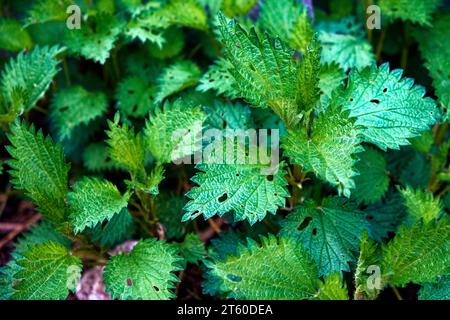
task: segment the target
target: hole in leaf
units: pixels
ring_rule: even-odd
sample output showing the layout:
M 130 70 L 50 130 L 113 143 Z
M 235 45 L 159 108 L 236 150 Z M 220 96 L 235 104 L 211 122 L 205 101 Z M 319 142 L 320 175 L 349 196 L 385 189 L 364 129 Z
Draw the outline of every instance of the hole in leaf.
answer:
M 313 228 L 312 233 L 313 236 L 317 235 L 317 228 Z
M 303 230 L 309 225 L 312 220 L 312 218 L 308 216 L 307 218 L 306 216 L 297 228 L 297 230 L 301 231 L 302 230 Z
M 230 280 L 235 282 L 239 282 L 242 281 L 242 277 L 231 274 L 228 274 L 227 277 Z
M 239 177 L 241 175 L 238 173 L 236 173 L 236 177 Z
M 132 279 L 128 278 L 127 281 L 127 286 L 132 286 L 133 284 Z
M 378 104 L 380 103 L 380 100 L 377 99 L 373 99 L 369 101 L 376 104 Z
M 194 211 L 191 215 L 191 217 L 192 217 L 196 216 L 199 212 L 199 210 Z
M 268 181 L 273 181 L 274 180 L 274 176 L 272 175 L 268 175 L 267 178 Z
M 384 88 L 383 91 L 383 93 L 386 93 L 388 89 L 386 88 Z
M 225 201 L 226 199 L 227 201 L 228 196 L 225 192 L 223 195 L 218 198 L 218 200 L 220 203 Z
M 60 108 L 60 112 L 63 112 L 68 110 L 70 108 L 67 106 L 63 106 L 65 107 Z
M 369 215 L 366 216 L 366 220 L 370 221 L 374 220 L 374 216 L 369 214 Z
M 160 290 L 158 287 L 154 286 L 153 287 L 156 292 L 159 292 Z

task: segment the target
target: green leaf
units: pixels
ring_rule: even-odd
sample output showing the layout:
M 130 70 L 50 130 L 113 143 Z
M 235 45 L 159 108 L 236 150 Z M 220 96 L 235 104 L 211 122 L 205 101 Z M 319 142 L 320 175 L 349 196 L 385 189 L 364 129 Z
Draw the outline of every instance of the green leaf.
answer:
M 158 103 L 162 101 L 169 96 L 178 92 L 195 85 L 201 77 L 201 72 L 198 66 L 191 61 L 187 60 L 185 61 L 180 61 L 176 62 L 170 66 L 165 69 L 158 78 L 158 82 L 157 91 L 155 98 Z
M 6 147 L 12 158 L 7 164 L 13 169 L 9 172 L 12 178 L 11 183 L 18 189 L 24 189 L 28 197 L 38 206 L 38 210 L 44 215 L 47 220 L 56 223 L 60 223 L 64 221 L 66 216 L 66 207 L 64 199 L 68 190 L 68 172 L 70 167 L 65 161 L 63 152 L 61 146 L 53 144 L 49 137 L 45 138 L 41 130 L 36 132 L 32 124 L 28 129 L 25 124 L 18 121 L 11 126 L 11 133 L 7 135 L 12 145 Z
M 58 66 L 59 62 L 55 57 L 64 50 L 56 46 L 54 47 L 35 47 L 31 53 L 21 52 L 15 59 L 10 61 L 5 67 L 1 75 L 0 86 L 0 93 L 4 96 L 5 102 L 13 101 L 15 89 L 21 89 L 21 94 L 23 107 L 23 111 L 28 111 L 35 105 L 37 101 L 41 99 L 48 88 L 53 78 L 59 70 Z
M 348 291 L 345 284 L 340 277 L 339 273 L 334 273 L 327 276 L 324 283 L 320 283 L 319 292 L 316 299 L 323 300 L 349 300 Z
M 255 106 L 264 108 L 269 107 L 290 127 L 297 125 L 300 119 L 299 113 L 310 106 L 311 101 L 304 101 L 305 93 L 316 91 L 318 76 L 313 69 L 310 69 L 310 61 L 314 61 L 317 47 L 313 43 L 312 50 L 307 52 L 304 57 L 305 67 L 293 58 L 294 51 L 290 49 L 278 38 L 273 38 L 267 33 L 259 36 L 253 27 L 248 34 L 236 21 L 228 21 L 223 15 L 219 15 L 220 29 L 224 46 L 225 56 L 233 66 L 230 71 L 234 78 L 236 83 L 235 87 L 243 98 Z
M 450 234 L 450 225 L 447 218 L 443 218 L 440 222 L 424 224 L 418 223 L 414 224 L 410 229 L 405 226 L 401 227 L 395 238 L 383 247 L 383 257 L 381 269 L 385 278 L 385 282 L 395 286 L 404 286 L 410 282 L 418 283 L 433 282 L 439 276 L 448 273 L 448 267 L 450 264 L 450 255 L 448 241 Z
M 262 28 L 270 32 L 275 36 L 279 36 L 281 40 L 289 44 L 293 48 L 302 52 L 304 52 L 311 41 L 315 32 L 309 20 L 306 9 L 299 1 L 293 0 L 284 1 L 272 0 L 267 0 L 261 3 L 261 11 L 258 20 Z
M 108 103 L 105 94 L 101 92 L 89 92 L 80 86 L 74 86 L 57 92 L 53 97 L 51 108 L 50 117 L 53 126 L 56 131 L 59 140 L 70 139 L 76 128 L 83 124 L 87 125 L 93 120 L 103 115 L 106 111 L 108 107 Z
M 206 123 L 210 126 L 219 130 L 226 129 L 249 129 L 254 128 L 254 124 L 252 118 L 251 110 L 248 105 L 237 102 L 235 103 L 228 101 L 215 100 L 213 104 L 209 106 L 204 106 L 203 109 L 208 116 Z
M 372 47 L 365 37 L 365 30 L 362 25 L 358 24 L 354 17 L 347 17 L 339 21 L 322 23 L 318 26 L 319 32 L 319 39 L 322 45 L 322 63 L 329 63 L 336 62 L 342 69 L 347 70 L 353 68 L 360 69 L 372 65 L 375 61 L 375 57 L 372 50 Z
M 199 236 L 195 233 L 189 233 L 184 238 L 183 242 L 179 243 L 174 243 L 174 245 L 179 251 L 186 262 L 198 265 L 200 261 L 202 261 L 206 256 L 207 252 L 205 247 L 205 243 L 200 240 Z
M 13 295 L 13 299 L 22 300 L 61 300 L 66 298 L 70 290 L 75 290 L 73 280 L 79 279 L 81 271 L 81 259 L 72 255 L 64 246 L 56 242 L 49 241 L 44 243 L 35 245 L 30 245 L 26 251 L 22 253 L 23 257 L 16 262 L 21 268 L 14 276 L 18 281 L 18 284 L 14 285 L 15 291 Z
M 147 114 L 156 107 L 155 99 L 156 93 L 156 88 L 148 83 L 145 79 L 134 76 L 126 78 L 119 83 L 117 89 L 115 96 L 117 103 L 116 108 L 126 117 L 130 116 L 137 117 L 141 117 Z
M 120 213 L 116 214 L 108 221 L 103 228 L 102 223 L 98 223 L 93 230 L 93 241 L 99 241 L 102 246 L 107 246 L 111 248 L 116 244 L 127 240 L 130 235 L 131 228 L 133 224 L 133 220 L 128 210 L 125 208 L 120 211 Z
M 206 287 L 211 283 L 220 282 L 220 292 L 224 293 L 228 299 L 285 300 L 294 300 L 312 298 L 318 290 L 317 269 L 307 253 L 291 238 L 282 238 L 278 239 L 273 236 L 261 239 L 262 245 L 258 245 L 255 241 L 249 240 L 247 247 L 241 246 L 237 255 L 228 257 L 223 261 L 214 262 L 207 265 L 209 269 L 206 276 L 207 280 Z M 264 265 L 264 268 L 255 268 L 259 265 Z M 289 272 L 286 272 L 286 266 L 289 266 Z
M 275 214 L 277 209 L 285 205 L 285 198 L 289 196 L 286 188 L 287 182 L 284 177 L 286 173 L 284 169 L 284 163 L 280 163 L 277 168 L 272 168 L 273 164 L 264 164 L 257 159 L 253 161 L 248 157 L 243 162 L 237 159 L 246 149 L 232 139 L 223 140 L 219 138 L 211 145 L 211 157 L 195 167 L 202 172 L 196 174 L 191 180 L 199 185 L 194 187 L 185 195 L 191 199 L 184 208 L 186 212 L 182 221 L 192 220 L 201 215 L 206 219 L 210 218 L 216 214 L 220 216 L 228 212 L 233 212 L 234 221 L 247 220 L 251 225 L 264 219 L 267 213 Z M 214 159 L 213 151 L 219 153 L 218 158 Z M 255 155 L 257 150 L 252 149 L 248 152 Z M 230 155 L 234 157 L 231 162 L 226 160 Z M 233 150 L 229 149 L 231 145 Z
M 418 300 L 450 300 L 450 275 L 442 276 L 436 283 L 426 283 L 420 290 L 418 296 Z
M 335 93 L 331 102 L 335 105 L 341 105 L 344 110 L 350 110 L 350 118 L 356 118 L 355 124 L 362 127 L 360 132 L 365 141 L 374 144 L 384 150 L 388 148 L 397 149 L 402 145 L 409 145 L 408 139 L 418 136 L 421 131 L 428 130 L 430 126 L 436 123 L 439 113 L 434 101 L 428 97 L 424 97 L 425 89 L 419 85 L 415 85 L 412 79 L 407 78 L 401 79 L 402 71 L 397 69 L 390 72 L 388 64 L 383 64 L 379 68 L 375 67 L 367 68 L 361 71 L 353 70 L 350 74 L 348 83 L 346 88 Z
M 389 185 L 389 178 L 387 174 L 386 163 L 383 155 L 373 148 L 369 147 L 363 152 L 359 154 L 359 160 L 356 164 L 355 169 L 360 173 L 354 178 L 355 184 L 355 189 L 352 193 L 352 197 L 359 203 L 371 204 L 376 202 L 382 198 L 388 189 Z
M 391 233 L 395 233 L 398 227 L 403 221 L 405 217 L 405 209 L 404 204 L 399 193 L 388 193 L 386 197 L 376 203 L 367 206 L 364 210 L 367 228 L 370 238 L 380 242 L 389 237 Z
M 320 105 L 319 110 L 321 111 L 325 110 L 328 106 L 332 96 L 332 92 L 343 84 L 343 81 L 346 77 L 345 72 L 340 68 L 338 64 L 334 63 L 325 64 L 321 65 L 319 79 L 319 87 L 321 92 L 320 99 Z
M 104 275 L 107 292 L 111 293 L 113 298 L 118 298 L 122 300 L 131 299 L 156 300 L 166 300 L 175 296 L 172 291 L 179 279 L 175 276 L 174 272 L 180 270 L 180 262 L 181 258 L 177 256 L 175 248 L 162 241 L 158 241 L 155 239 L 148 239 L 137 242 L 138 243 L 129 254 L 121 254 L 111 257 L 106 266 Z
M 32 24 L 41 23 L 52 21 L 65 21 L 69 15 L 66 12 L 67 8 L 73 4 L 73 2 L 69 0 L 60 0 L 56 1 L 52 0 L 40 0 L 34 2 L 32 7 L 27 13 L 27 18 L 25 19 L 26 27 Z
M 122 22 L 118 20 L 115 16 L 105 13 L 92 16 L 86 21 L 81 29 L 70 30 L 70 32 L 66 32 L 65 44 L 73 54 L 80 55 L 85 58 L 104 64 L 107 59 L 108 59 L 116 41 L 122 29 Z
M 185 232 L 186 224 L 181 222 L 183 214 L 183 208 L 185 201 L 183 197 L 161 193 L 156 199 L 155 212 L 159 222 L 164 226 L 166 238 L 169 240 L 182 238 Z
M 348 263 L 354 261 L 354 257 L 353 252 L 358 251 L 358 246 L 365 226 L 364 217 L 355 205 L 341 198 L 332 197 L 324 199 L 321 205 L 317 205 L 312 201 L 307 201 L 302 205 L 288 215 L 285 220 L 281 222 L 282 227 L 281 234 L 294 237 L 303 243 L 303 247 L 310 252 L 311 256 L 317 264 L 319 271 L 319 275 L 327 275 L 334 272 L 346 271 L 350 271 Z
M 100 143 L 93 143 L 88 145 L 84 148 L 82 157 L 84 166 L 90 171 L 96 172 L 114 169 L 115 165 L 111 160 L 109 153 L 109 148 L 106 144 Z
M 425 224 L 437 219 L 441 215 L 442 211 L 442 206 L 439 198 L 434 198 L 431 192 L 419 190 L 420 189 L 415 190 L 408 186 L 400 192 L 403 198 L 409 215 L 410 223 L 418 222 L 422 220 Z
M 73 186 L 73 190 L 67 194 L 67 197 L 70 208 L 70 221 L 76 233 L 82 232 L 86 227 L 93 227 L 99 223 L 101 223 L 105 220 L 111 220 L 114 215 L 119 213 L 122 209 L 126 207 L 130 195 L 129 191 L 122 195 L 114 184 L 106 180 L 102 180 L 95 178 L 84 177 Z
M 143 13 L 129 21 L 125 27 L 124 30 L 125 35 L 132 39 L 138 39 L 142 42 L 148 41 L 155 44 L 159 47 L 162 47 L 166 40 L 165 39 L 163 34 L 164 30 L 170 26 L 170 22 L 165 16 L 157 15 L 152 11 L 144 11 Z
M 185 45 L 185 41 L 184 36 L 183 29 L 177 26 L 173 26 L 163 31 L 162 37 L 164 37 L 165 41 L 162 46 L 158 46 L 157 44 L 151 43 L 147 47 L 149 52 L 152 57 L 159 59 L 168 59 L 176 56 L 181 53 Z
M 205 31 L 208 29 L 207 21 L 207 17 L 205 9 L 201 6 L 197 0 L 170 0 L 160 9 L 155 13 L 159 16 L 165 17 L 169 20 L 170 24 L 173 24 Z
M 144 165 L 145 151 L 142 137 L 140 133 L 136 135 L 133 128 L 129 128 L 127 124 L 119 124 L 120 118 L 119 112 L 114 116 L 114 122 L 108 120 L 108 124 L 109 128 L 106 132 L 109 139 L 106 141 L 109 147 L 109 153 L 112 160 L 120 167 L 129 171 L 132 177 L 142 181 L 146 176 Z
M 258 1 L 256 0 L 222 0 L 217 2 L 222 2 L 221 4 L 221 8 L 225 15 L 229 17 L 233 17 L 239 15 L 244 15 L 248 13 L 252 7 L 254 7 Z
M 442 106 L 446 108 L 450 108 L 450 76 L 450 63 L 447 58 L 450 53 L 450 49 L 446 42 L 448 31 L 450 27 L 450 14 L 446 13 L 433 16 L 433 26 L 428 28 L 418 28 L 414 30 L 413 35 L 418 41 L 421 54 L 426 61 L 425 66 L 428 70 L 430 75 L 433 80 L 433 85 L 436 90 L 436 93 Z
M 235 89 L 236 83 L 232 74 L 231 75 L 231 70 L 233 66 L 229 61 L 223 58 L 219 58 L 214 64 L 210 66 L 208 70 L 202 77 L 199 81 L 199 85 L 197 86 L 197 90 L 205 92 L 211 89 L 217 91 L 218 95 L 223 95 L 230 98 L 235 98 L 239 96 L 239 91 Z
M 442 0 L 429 0 L 425 1 L 419 0 L 378 0 L 377 3 L 380 7 L 382 15 L 391 20 L 400 19 L 404 21 L 408 21 L 419 24 L 424 25 L 431 25 L 431 17 L 433 13 L 438 7 L 441 4 Z
M 197 145 L 201 138 L 199 135 L 201 134 L 202 123 L 207 116 L 201 111 L 200 107 L 193 107 L 185 105 L 183 100 L 179 99 L 172 103 L 166 102 L 163 108 L 156 108 L 154 113 L 146 123 L 144 131 L 144 142 L 146 146 L 159 163 L 168 163 L 174 160 L 180 159 L 190 155 L 198 149 Z M 186 146 L 181 150 L 175 149 L 181 145 Z
M 29 49 L 32 47 L 33 43 L 30 36 L 28 32 L 22 28 L 21 24 L 17 21 L 12 19 L 0 18 L 0 49 L 16 52 L 25 49 Z
M 302 165 L 302 170 L 308 172 L 313 172 L 321 179 L 328 182 L 333 186 L 337 186 L 339 194 L 349 197 L 352 190 L 355 186 L 353 178 L 357 173 L 354 168 L 354 164 L 357 160 L 354 155 L 361 151 L 362 147 L 359 144 L 360 140 L 358 136 L 357 128 L 347 116 L 337 108 L 329 108 L 315 119 L 312 125 L 311 134 L 305 126 L 296 130 L 288 130 L 288 135 L 282 138 L 282 146 L 284 154 L 293 163 Z

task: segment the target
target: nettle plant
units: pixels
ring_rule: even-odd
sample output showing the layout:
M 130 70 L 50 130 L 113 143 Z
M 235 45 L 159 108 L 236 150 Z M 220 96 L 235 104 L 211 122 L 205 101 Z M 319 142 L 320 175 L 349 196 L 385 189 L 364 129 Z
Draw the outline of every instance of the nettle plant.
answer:
M 381 30 L 366 30 L 364 1 L 322 1 L 313 8 L 293 0 L 280 0 L 56 1 L 6 1 L 1 9 L 0 44 L 5 62 L 0 80 L 0 119 L 2 126 L 2 187 L 10 184 L 33 202 L 43 219 L 17 240 L 11 259 L 0 272 L 0 297 L 4 299 L 66 299 L 70 293 L 78 295 L 84 276 L 93 268 L 101 268 L 106 292 L 114 299 L 162 299 L 210 296 L 225 299 L 375 299 L 405 285 L 422 299 L 449 299 L 449 225 L 448 118 L 445 110 L 450 106 L 449 47 L 450 14 L 439 8 L 440 1 L 365 1 L 380 6 L 383 21 Z M 217 142 L 232 140 L 224 155 L 240 150 L 228 130 L 271 129 L 268 140 L 279 134 L 281 143 L 270 151 L 281 155 L 275 171 L 263 172 L 270 164 L 230 161 L 221 163 L 173 161 L 187 158 Z M 66 27 L 67 7 L 77 3 L 82 13 L 79 29 Z M 385 61 L 397 63 L 428 85 L 430 94 Z M 192 128 L 200 123 L 200 131 L 215 128 L 219 136 L 204 140 Z

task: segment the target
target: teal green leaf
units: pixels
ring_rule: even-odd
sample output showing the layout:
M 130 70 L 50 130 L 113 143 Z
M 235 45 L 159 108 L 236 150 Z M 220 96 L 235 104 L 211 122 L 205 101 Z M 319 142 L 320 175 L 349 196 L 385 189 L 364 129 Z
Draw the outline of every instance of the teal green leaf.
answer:
M 204 242 L 200 240 L 199 236 L 195 233 L 188 233 L 185 237 L 183 241 L 179 243 L 174 243 L 174 245 L 179 251 L 181 255 L 187 263 L 197 264 L 201 261 L 206 257 L 207 253 Z
M 378 0 L 376 4 L 380 6 L 380 11 L 382 15 L 391 20 L 400 19 L 404 21 L 408 21 L 413 23 L 417 23 L 423 25 L 431 25 L 432 14 L 435 12 L 438 7 L 442 2 L 442 0 L 429 0 L 425 1 L 419 0 Z
M 419 300 L 450 300 L 450 275 L 442 276 L 436 283 L 427 283 L 423 285 L 419 292 L 418 297 Z
M 333 197 L 324 199 L 321 205 L 317 205 L 312 201 L 307 201 L 288 215 L 285 220 L 281 222 L 282 227 L 281 234 L 294 237 L 303 243 L 303 247 L 308 251 L 318 266 L 319 275 L 327 275 L 331 273 L 343 271 L 350 271 L 348 263 L 355 260 L 354 253 L 358 251 L 359 241 L 361 240 L 363 231 L 365 227 L 364 215 L 359 211 L 355 205 L 342 198 Z
M 397 149 L 401 146 L 410 144 L 408 139 L 418 136 L 420 132 L 428 129 L 434 124 L 439 116 L 439 112 L 433 99 L 424 96 L 426 91 L 422 86 L 414 85 L 414 81 L 409 78 L 402 78 L 402 70 L 398 69 L 389 72 L 389 64 L 384 64 L 379 67 L 372 67 L 359 71 L 354 69 L 350 74 L 347 87 L 333 95 L 332 104 L 343 106 L 343 110 L 349 110 L 351 118 L 355 118 L 355 124 L 362 127 L 360 132 L 365 141 L 374 144 L 384 150 L 388 148 Z
M 373 148 L 369 147 L 363 152 L 358 155 L 359 159 L 354 168 L 360 173 L 354 178 L 355 184 L 355 188 L 352 193 L 352 197 L 358 202 L 368 204 L 374 203 L 382 198 L 387 191 L 389 186 L 389 178 L 387 174 L 386 163 L 383 155 Z
M 107 222 L 105 226 L 102 226 L 102 223 L 98 223 L 93 230 L 93 240 L 98 242 L 103 246 L 113 247 L 116 244 L 124 241 L 131 236 L 131 231 L 133 223 L 133 220 L 128 210 L 125 208 L 120 211 L 120 213 L 116 214 Z

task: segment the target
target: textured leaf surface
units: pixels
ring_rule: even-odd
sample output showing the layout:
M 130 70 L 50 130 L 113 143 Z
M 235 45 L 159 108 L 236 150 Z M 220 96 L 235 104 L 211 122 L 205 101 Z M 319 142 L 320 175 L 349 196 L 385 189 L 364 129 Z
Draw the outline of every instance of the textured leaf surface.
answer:
M 178 279 L 173 273 L 181 268 L 179 266 L 181 258 L 177 256 L 176 249 L 162 241 L 158 241 L 155 239 L 147 239 L 138 242 L 138 243 L 129 254 L 121 254 L 111 257 L 107 264 L 104 274 L 107 291 L 111 293 L 114 298 L 120 298 L 121 300 L 132 299 L 155 300 L 166 300 L 174 297 L 173 290 Z
M 352 204 L 340 198 L 326 198 L 320 206 L 308 201 L 287 216 L 285 220 L 281 222 L 282 226 L 281 234 L 295 237 L 303 243 L 303 247 L 309 252 L 316 263 L 318 267 L 320 275 L 327 275 L 334 272 L 349 271 L 349 267 L 348 262 L 354 261 L 354 252 L 358 251 L 358 246 L 365 226 L 363 214 Z
M 442 211 L 442 206 L 440 202 L 439 198 L 434 198 L 431 192 L 419 190 L 415 190 L 409 187 L 407 187 L 400 191 L 405 202 L 410 221 L 413 223 L 423 220 L 423 222 L 427 223 L 438 218 Z
M 207 281 L 206 285 L 210 282 L 220 281 L 220 291 L 226 294 L 227 298 L 265 300 L 290 299 L 294 300 L 312 298 L 316 293 L 318 289 L 317 271 L 315 265 L 304 250 L 290 238 L 282 238 L 278 239 L 273 236 L 261 239 L 263 245 L 259 246 L 256 242 L 249 240 L 247 247 L 240 246 L 238 255 L 229 257 L 223 261 L 212 263 L 208 266 Z M 285 269 L 289 265 L 289 272 Z M 254 268 L 259 265 L 263 268 Z
M 366 142 L 372 143 L 384 150 L 388 148 L 397 149 L 402 145 L 409 144 L 408 138 L 412 138 L 419 135 L 421 131 L 425 131 L 436 122 L 439 112 L 432 98 L 424 97 L 425 89 L 418 85 L 414 85 L 413 79 L 401 78 L 402 72 L 399 68 L 390 72 L 388 64 L 384 64 L 378 68 L 376 67 L 367 68 L 361 71 L 353 70 L 350 74 L 348 83 L 345 89 L 333 96 L 333 104 L 342 106 L 344 110 L 349 110 L 351 118 L 356 118 L 355 124 L 363 127 L 360 131 Z
M 80 55 L 87 59 L 90 59 L 101 64 L 105 63 L 106 59 L 108 59 L 122 28 L 122 24 L 116 17 L 106 13 L 103 13 L 90 18 L 81 29 L 74 29 L 66 33 L 65 44 L 74 54 Z
M 317 298 L 320 300 L 349 300 L 348 293 L 346 286 L 343 282 L 339 274 L 340 273 L 334 273 L 329 275 L 325 278 L 325 282 L 320 284 L 319 291 Z
M 173 94 L 183 90 L 196 84 L 200 78 L 201 72 L 198 66 L 194 63 L 190 61 L 179 61 L 170 66 L 164 70 L 158 79 L 158 84 L 156 98 L 155 96 L 157 102 L 161 102 L 167 97 Z
M 16 122 L 11 128 L 11 134 L 8 135 L 11 145 L 6 148 L 12 157 L 8 163 L 11 168 L 10 174 L 12 178 L 11 182 L 17 189 L 24 189 L 33 202 L 38 206 L 38 210 L 44 214 L 45 218 L 52 222 L 57 223 L 63 222 L 66 216 L 66 207 L 64 199 L 68 190 L 68 172 L 70 167 L 65 161 L 63 152 L 61 146 L 53 144 L 50 138 L 45 138 L 41 130 L 36 132 L 33 125 L 28 128 L 24 123 Z
M 15 59 L 10 61 L 5 67 L 1 75 L 0 84 L 0 90 L 6 100 L 9 101 L 13 100 L 14 89 L 20 89 L 22 94 L 22 101 L 24 110 L 27 111 L 32 108 L 35 104 L 44 94 L 47 90 L 53 78 L 59 70 L 58 66 L 59 62 L 55 57 L 63 50 L 56 46 L 54 47 L 36 47 L 29 53 L 21 52 Z
M 267 0 L 261 3 L 261 10 L 258 21 L 264 29 L 270 31 L 273 35 L 281 37 L 279 38 L 287 43 L 293 48 L 302 52 L 306 49 L 312 38 L 315 32 L 311 25 L 311 24 L 307 15 L 307 11 L 299 1 L 291 0 L 285 1 L 271 0 Z
M 367 150 L 359 154 L 359 160 L 356 164 L 355 169 L 360 173 L 354 178 L 355 184 L 355 189 L 352 193 L 352 196 L 359 202 L 370 204 L 375 202 L 381 199 L 388 189 L 389 185 L 389 178 L 387 174 L 386 162 L 382 154 L 373 148 L 367 148 Z
M 114 184 L 108 181 L 95 178 L 84 177 L 73 186 L 73 191 L 69 192 L 67 196 L 70 208 L 70 220 L 75 232 L 78 233 L 82 231 L 87 227 L 93 227 L 105 220 L 109 220 L 127 206 L 127 202 L 130 196 L 128 192 L 122 195 Z
M 234 98 L 239 96 L 239 91 L 235 88 L 236 84 L 233 75 L 231 74 L 231 70 L 233 66 L 227 59 L 219 58 L 214 64 L 210 66 L 208 70 L 202 77 L 199 81 L 199 85 L 197 86 L 197 90 L 205 92 L 212 89 L 217 91 L 218 94 L 222 94 L 227 97 Z
M 202 123 L 206 117 L 199 107 L 192 107 L 185 104 L 180 98 L 173 103 L 166 102 L 163 108 L 157 108 L 154 113 L 146 123 L 144 134 L 144 141 L 147 147 L 155 158 L 161 163 L 168 163 L 174 160 L 180 159 L 186 156 L 190 155 L 198 149 L 197 144 L 200 138 L 195 126 L 200 126 L 197 130 L 201 130 Z M 184 147 L 180 149 L 176 152 L 176 147 Z
M 320 114 L 313 124 L 309 135 L 307 128 L 300 128 L 297 130 L 288 130 L 288 135 L 282 138 L 282 146 L 284 153 L 293 163 L 302 165 L 302 170 L 308 172 L 313 172 L 320 178 L 337 187 L 339 193 L 347 197 L 350 196 L 351 191 L 355 186 L 353 178 L 357 173 L 354 168 L 354 164 L 356 161 L 355 154 L 363 149 L 360 146 L 356 128 L 350 120 L 337 108 L 331 109 L 331 108 Z
M 428 283 L 423 286 L 420 290 L 418 296 L 419 300 L 450 300 L 450 276 L 442 276 L 436 283 Z
M 425 1 L 419 0 L 379 0 L 377 4 L 380 6 L 380 12 L 388 18 L 393 20 L 396 19 L 400 19 L 404 21 L 409 21 L 414 23 L 418 23 L 424 25 L 431 25 L 431 17 L 433 13 L 438 7 L 442 2 L 442 0 L 429 0 Z
M 337 21 L 323 23 L 318 26 L 319 32 L 319 39 L 323 47 L 322 54 L 322 63 L 329 63 L 336 62 L 342 69 L 347 70 L 351 68 L 355 68 L 360 69 L 369 66 L 375 62 L 375 58 L 372 51 L 372 47 L 365 38 L 365 31 L 362 25 L 357 22 L 354 17 L 347 17 Z
M 279 166 L 274 174 L 267 173 L 271 170 L 269 165 L 258 162 L 251 164 L 243 162 L 238 162 L 236 158 L 230 163 L 223 160 L 220 162 L 199 164 L 195 167 L 202 172 L 196 174 L 191 180 L 199 185 L 193 188 L 185 195 L 191 199 L 184 208 L 186 212 L 183 218 L 184 222 L 202 215 L 206 219 L 210 218 L 216 214 L 220 216 L 228 212 L 232 211 L 236 221 L 245 220 L 252 224 L 263 219 L 267 213 L 275 214 L 278 207 L 285 206 L 285 198 L 289 195 L 286 189 L 287 182 L 284 177 L 285 172 L 283 162 Z M 225 149 L 224 155 L 235 151 L 239 152 L 239 149 Z M 220 145 L 226 146 L 228 142 Z
M 387 282 L 392 285 L 399 286 L 404 286 L 410 282 L 418 283 L 429 282 L 433 282 L 439 276 L 448 273 L 448 267 L 450 264 L 450 249 L 448 241 L 450 234 L 450 225 L 447 218 L 443 218 L 439 223 L 430 223 L 425 225 L 418 223 L 409 228 L 404 226 L 400 229 L 395 238 L 383 247 L 383 259 L 381 267 Z
M 302 93 L 314 91 L 315 87 L 305 86 L 297 79 L 299 75 L 304 76 L 304 81 L 308 75 L 312 81 L 318 74 L 305 74 L 298 63 L 293 59 L 294 52 L 285 45 L 280 39 L 271 37 L 268 33 L 259 36 L 253 28 L 248 33 L 238 24 L 233 21 L 229 21 L 223 16 L 219 15 L 220 27 L 226 57 L 233 66 L 231 72 L 236 82 L 236 87 L 242 97 L 255 106 L 266 108 L 270 107 L 290 126 L 296 125 L 299 120 L 298 115 L 302 109 L 308 107 L 301 104 Z
M 16 262 L 20 266 L 20 270 L 15 274 L 15 278 L 21 280 L 14 287 L 15 291 L 13 295 L 13 299 L 24 300 L 61 300 L 66 298 L 69 292 L 68 285 L 71 279 L 68 277 L 73 277 L 77 278 L 81 270 L 81 262 L 80 258 L 72 256 L 65 246 L 52 241 L 34 245 L 30 245 L 27 251 L 22 253 L 23 258 Z
M 109 145 L 109 153 L 113 161 L 119 166 L 129 171 L 133 178 L 144 179 L 146 175 L 144 166 L 145 150 L 140 132 L 136 135 L 133 128 L 129 128 L 127 124 L 119 124 L 120 118 L 119 114 L 115 115 L 114 122 L 108 121 L 109 130 L 105 131 L 109 138 L 106 143 Z
M 105 112 L 108 106 L 106 96 L 102 93 L 98 92 L 98 93 L 89 92 L 80 86 L 75 86 L 59 91 L 54 95 L 51 107 L 51 112 L 50 116 L 54 127 L 57 132 L 59 140 L 66 138 L 70 139 L 73 133 L 75 128 L 82 124 L 86 125 L 91 121 L 98 117 L 102 116 Z

